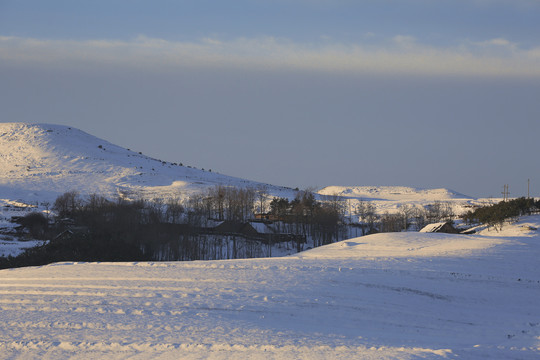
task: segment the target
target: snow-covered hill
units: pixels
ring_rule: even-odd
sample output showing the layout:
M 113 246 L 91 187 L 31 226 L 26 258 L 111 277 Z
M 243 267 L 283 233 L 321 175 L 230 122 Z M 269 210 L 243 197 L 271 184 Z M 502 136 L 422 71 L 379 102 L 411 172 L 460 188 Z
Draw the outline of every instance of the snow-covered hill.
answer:
M 431 202 L 438 201 L 467 200 L 473 199 L 471 197 L 446 189 L 419 189 L 410 187 L 398 186 L 352 186 L 348 187 L 344 186 L 329 186 L 320 190 L 319 193 L 325 195 L 338 195 L 343 197 L 361 199 L 367 201 L 387 200 L 404 202 L 417 201 L 427 201 Z
M 214 173 L 151 158 L 137 152 L 122 148 L 71 127 L 44 124 L 0 123 L 0 199 L 19 199 L 31 203 L 47 201 L 51 202 L 59 195 L 67 191 L 74 190 L 84 195 L 94 193 L 114 198 L 119 195 L 138 197 L 185 197 L 209 187 L 217 185 L 244 187 L 265 187 L 276 196 L 292 196 L 292 190 Z
M 93 358 L 126 359 L 381 359 L 540 359 L 540 266 L 540 216 L 534 216 L 504 227 L 504 236 L 494 231 L 470 236 L 440 234 L 394 233 L 371 235 L 334 244 L 283 258 L 165 263 L 61 263 L 40 267 L 0 270 L 0 359 L 82 359 Z
M 336 195 L 349 201 L 351 207 L 357 206 L 360 201 L 368 201 L 375 204 L 378 213 L 394 213 L 398 212 L 401 206 L 406 205 L 414 207 L 424 207 L 438 202 L 448 204 L 455 214 L 460 214 L 469 209 L 471 205 L 480 204 L 484 202 L 484 200 L 475 199 L 448 189 L 441 188 L 437 189 L 423 189 L 400 186 L 328 186 L 318 191 L 319 194 L 330 196 Z
M 97 193 L 110 197 L 115 197 L 121 194 L 125 196 L 153 198 L 158 197 L 185 197 L 216 185 L 260 188 L 264 187 L 270 195 L 291 198 L 295 197 L 295 191 L 289 188 L 269 185 L 180 165 L 180 160 L 176 163 L 154 159 L 137 152 L 122 148 L 77 129 L 65 126 L 45 124 L 0 123 L 0 199 L 21 200 L 29 204 L 46 201 L 51 202 L 59 195 L 67 191 L 75 190 L 83 194 Z M 350 187 L 328 186 L 317 192 L 322 195 L 336 195 L 352 201 L 366 200 L 376 202 L 381 210 L 395 211 L 402 204 L 407 203 L 424 205 L 436 201 L 445 201 L 462 204 L 468 203 L 474 199 L 446 189 L 417 189 L 406 187 Z

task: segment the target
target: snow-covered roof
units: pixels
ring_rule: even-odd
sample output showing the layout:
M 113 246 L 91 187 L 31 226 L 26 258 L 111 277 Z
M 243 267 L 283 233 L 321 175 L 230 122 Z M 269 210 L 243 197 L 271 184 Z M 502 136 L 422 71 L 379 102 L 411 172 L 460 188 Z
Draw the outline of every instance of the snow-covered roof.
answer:
M 426 233 L 430 233 L 437 232 L 448 222 L 441 222 L 437 223 L 434 223 L 426 225 L 426 226 L 419 231 L 419 232 Z
M 272 229 L 266 224 L 261 222 L 250 222 L 250 225 L 258 231 L 256 232 L 263 233 L 273 233 Z

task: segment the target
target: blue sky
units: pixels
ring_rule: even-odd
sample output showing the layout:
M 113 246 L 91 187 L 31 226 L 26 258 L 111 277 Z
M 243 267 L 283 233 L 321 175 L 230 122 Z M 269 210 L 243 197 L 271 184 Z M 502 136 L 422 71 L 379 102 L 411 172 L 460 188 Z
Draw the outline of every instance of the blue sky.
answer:
M 432 1 L 422 0 L 336 1 L 323 0 L 183 1 L 32 1 L 0 0 L 0 105 L 3 121 L 48 122 L 74 126 L 111 141 L 165 160 L 184 163 L 250 179 L 294 187 L 337 185 L 404 185 L 429 188 L 446 187 L 475 196 L 499 196 L 505 183 L 514 196 L 526 195 L 527 179 L 531 179 L 531 189 L 540 197 L 540 164 L 535 150 L 540 127 L 540 0 L 474 0 Z
M 211 36 L 227 38 L 269 36 L 286 38 L 299 41 L 318 41 L 323 37 L 346 42 L 363 41 L 366 33 L 388 38 L 402 33 L 419 38 L 425 42 L 451 44 L 459 40 L 483 41 L 487 39 L 503 37 L 511 41 L 521 41 L 527 46 L 534 45 L 539 36 L 538 19 L 539 2 L 532 0 L 496 1 L 454 0 L 412 0 L 367 0 L 362 1 L 320 0 L 286 0 L 217 1 L 213 0 L 181 1 L 100 0 L 90 1 L 29 1 L 3 0 L 0 4 L 2 12 L 0 25 L 4 35 L 72 39 L 93 39 L 100 38 L 130 39 L 141 34 L 168 40 L 191 40 Z

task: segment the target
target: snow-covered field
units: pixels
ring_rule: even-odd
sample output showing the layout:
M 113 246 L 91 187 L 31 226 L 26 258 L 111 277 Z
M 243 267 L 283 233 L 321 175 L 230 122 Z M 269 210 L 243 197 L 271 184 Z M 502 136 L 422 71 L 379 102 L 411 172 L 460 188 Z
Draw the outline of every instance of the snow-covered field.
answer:
M 20 241 L 15 237 L 4 235 L 0 235 L 0 256 L 5 257 L 12 256 L 16 256 L 20 254 L 26 250 L 33 247 L 40 246 L 46 243 L 46 241 L 32 240 L 24 241 Z
M 179 359 L 416 359 L 420 358 L 503 359 L 540 359 L 540 232 L 540 216 L 535 216 L 506 227 L 501 233 L 487 232 L 472 236 L 410 233 L 387 233 L 353 239 L 283 258 L 173 263 L 63 263 L 40 267 L 0 270 L 0 359 L 86 359 L 90 358 Z

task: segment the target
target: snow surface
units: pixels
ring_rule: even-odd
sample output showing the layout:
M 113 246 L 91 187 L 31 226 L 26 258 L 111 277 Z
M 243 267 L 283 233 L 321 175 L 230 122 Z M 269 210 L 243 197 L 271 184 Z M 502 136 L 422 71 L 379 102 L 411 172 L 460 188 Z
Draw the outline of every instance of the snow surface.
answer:
M 371 235 L 325 246 L 289 257 L 243 260 L 149 263 L 60 263 L 40 267 L 0 270 L 0 359 L 85 359 L 89 358 L 134 359 L 415 359 L 540 359 L 540 232 L 540 216 L 533 216 L 504 227 L 502 232 L 484 230 L 481 235 L 394 233 Z
M 328 186 L 318 191 L 319 195 L 334 196 L 338 196 L 342 199 L 346 200 L 350 209 L 354 209 L 362 201 L 373 203 L 376 207 L 376 212 L 382 214 L 386 212 L 391 213 L 398 213 L 403 205 L 420 208 L 439 202 L 443 204 L 448 204 L 454 213 L 458 215 L 465 212 L 475 205 L 483 205 L 489 200 L 485 199 L 476 199 L 456 192 L 451 190 L 442 188 L 438 189 L 427 189 L 399 186 Z
M 438 189 L 422 189 L 400 186 L 328 186 L 319 191 L 320 194 L 327 195 L 337 195 L 350 198 L 360 198 L 366 200 L 389 200 L 414 201 L 420 200 L 435 201 L 440 201 L 458 199 L 471 199 L 470 197 L 444 188 Z
M 34 247 L 44 245 L 46 241 L 35 240 L 21 241 L 13 237 L 8 236 L 4 235 L 0 235 L 0 257 L 16 256 L 20 254 L 25 250 Z

